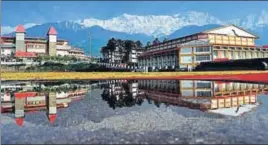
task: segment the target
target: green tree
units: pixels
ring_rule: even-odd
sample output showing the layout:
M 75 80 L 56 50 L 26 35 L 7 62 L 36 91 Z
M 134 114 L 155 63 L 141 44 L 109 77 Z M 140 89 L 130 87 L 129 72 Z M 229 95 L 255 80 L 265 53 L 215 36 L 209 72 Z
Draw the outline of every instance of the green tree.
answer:
M 141 48 L 143 45 L 139 40 L 135 42 L 137 47 L 137 48 Z
M 151 45 L 151 42 L 149 40 L 146 44 L 146 48 L 147 47 Z
M 113 52 L 116 48 L 116 40 L 113 38 L 109 40 L 106 47 L 107 47 L 107 49 Z
M 169 40 L 165 37 L 163 40 L 163 42 L 165 42 Z
M 159 38 L 155 38 L 154 42 L 153 40 L 153 45 L 156 45 L 161 42 L 157 39 Z

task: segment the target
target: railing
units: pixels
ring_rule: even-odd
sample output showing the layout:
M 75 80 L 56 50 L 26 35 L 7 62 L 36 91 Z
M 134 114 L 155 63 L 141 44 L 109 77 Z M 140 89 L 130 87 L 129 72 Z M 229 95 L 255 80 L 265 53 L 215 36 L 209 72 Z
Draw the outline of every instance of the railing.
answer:
M 39 64 L 39 62 L 2 62 L 1 60 L 1 65 L 12 65 L 25 64 Z

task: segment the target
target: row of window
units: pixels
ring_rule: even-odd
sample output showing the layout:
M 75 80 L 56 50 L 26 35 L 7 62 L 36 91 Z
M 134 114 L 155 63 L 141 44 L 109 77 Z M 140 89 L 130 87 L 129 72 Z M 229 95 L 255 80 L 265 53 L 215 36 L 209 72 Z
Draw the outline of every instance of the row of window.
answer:
M 211 97 L 212 96 L 211 91 L 197 91 L 196 94 L 196 96 L 201 97 Z
M 210 61 L 211 60 L 210 55 L 198 55 L 194 57 L 195 61 L 199 62 L 200 61 Z M 192 63 L 193 59 L 193 57 L 191 56 L 182 56 L 181 58 L 181 62 L 184 63 Z
M 139 61 L 140 64 L 148 64 L 146 63 L 150 64 L 154 64 L 155 62 L 155 64 L 160 63 L 171 62 L 175 62 L 178 60 L 174 59 L 168 59 L 170 60 L 160 61 L 162 60 L 156 61 Z
M 149 66 L 154 65 L 158 66 L 161 65 L 159 66 L 173 65 L 177 62 L 175 61 L 166 61 L 168 62 L 156 63 L 148 63 Z M 146 66 L 146 63 L 141 63 L 140 66 Z
M 210 52 L 211 48 L 210 50 L 210 47 L 196 47 L 198 48 L 194 48 L 194 52 Z M 182 48 L 180 53 L 183 54 L 191 54 L 192 52 L 192 48 Z
M 254 84 L 249 84 L 237 83 L 233 83 L 235 84 L 230 84 L 226 86 L 227 85 L 215 86 L 215 92 L 223 91 L 227 91 L 240 90 L 247 90 L 247 89 L 249 90 L 254 88 L 257 89 L 263 88 L 265 87 L 264 85 Z
M 241 57 L 241 59 L 245 58 L 243 59 L 248 58 L 264 58 L 268 57 L 268 52 L 254 52 L 238 51 L 229 51 L 228 54 L 229 52 L 229 56 L 226 55 L 228 55 L 227 52 L 228 51 L 213 51 L 213 54 L 214 58 L 219 57 L 225 58 L 227 57 L 231 59 L 240 59 Z
M 209 35 L 209 38 L 215 40 L 215 39 L 218 40 L 233 40 L 234 42 L 234 40 L 238 41 L 242 41 L 246 42 L 249 41 L 247 42 L 252 42 L 255 40 L 252 38 L 244 38 L 232 36 L 221 36 L 217 35 L 219 36 L 215 35 Z
M 30 44 L 26 44 L 26 48 L 45 48 L 45 45 L 36 45 Z
M 195 48 L 195 52 L 210 52 L 211 48 L 210 50 L 210 47 L 201 47 L 199 48 Z

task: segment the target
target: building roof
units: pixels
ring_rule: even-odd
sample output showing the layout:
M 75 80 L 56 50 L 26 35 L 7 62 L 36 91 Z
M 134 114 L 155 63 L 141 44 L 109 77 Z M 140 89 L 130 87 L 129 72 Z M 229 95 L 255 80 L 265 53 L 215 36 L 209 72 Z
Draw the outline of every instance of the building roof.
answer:
M 233 24 L 229 25 L 227 25 L 220 27 L 216 27 L 218 28 L 211 29 L 201 32 L 202 33 L 208 33 L 222 29 L 226 29 L 230 27 L 236 28 L 241 30 L 242 31 L 247 32 L 243 34 L 249 33 L 247 34 L 250 36 L 251 34 L 251 37 L 259 38 L 257 35 L 252 32 L 249 31 L 241 27 L 237 26 Z
M 263 48 L 267 48 L 268 50 L 268 45 L 264 45 Z
M 215 28 L 206 30 L 204 31 L 198 32 L 191 34 L 176 38 L 172 39 L 169 40 L 165 42 L 161 42 L 156 45 L 165 44 L 173 41 L 174 41 L 188 37 L 197 36 L 195 35 L 202 34 L 207 34 L 211 32 L 212 31 L 213 31 L 226 28 L 228 27 L 232 27 L 231 26 L 241 30 L 249 34 L 249 35 L 253 35 L 250 37 L 259 38 L 259 36 L 258 36 L 252 32 L 249 31 L 237 26 L 233 24 L 232 25 L 228 25 Z M 152 45 L 148 45 L 150 46 L 148 47 L 155 46 L 154 44 L 150 44 Z M 226 34 L 221 34 L 224 35 Z
M 53 26 L 51 26 L 48 31 L 47 35 L 57 35 L 57 32 Z
M 18 126 L 22 126 L 24 121 L 24 118 L 20 117 L 21 118 L 15 118 L 16 122 Z
M 72 52 L 79 52 L 83 53 L 85 52 L 81 49 L 77 48 L 72 48 L 67 51 Z
M 14 93 L 14 96 L 17 98 L 32 97 L 37 95 L 37 92 L 16 92 L 18 93 Z
M 15 55 L 15 57 L 21 57 L 30 58 L 37 57 L 36 53 L 32 52 L 16 52 Z
M 49 114 L 48 117 L 50 123 L 54 123 L 56 119 L 57 115 L 55 114 Z
M 24 29 L 23 25 L 18 25 L 15 32 L 18 33 L 25 33 L 25 29 Z
M 223 115 L 230 116 L 234 116 L 234 117 L 243 115 L 245 113 L 250 111 L 259 106 L 259 104 L 250 104 L 246 105 L 241 105 L 241 108 L 240 106 L 238 110 L 237 107 L 225 108 L 221 108 L 214 110 L 210 110 L 207 112 L 210 112 Z

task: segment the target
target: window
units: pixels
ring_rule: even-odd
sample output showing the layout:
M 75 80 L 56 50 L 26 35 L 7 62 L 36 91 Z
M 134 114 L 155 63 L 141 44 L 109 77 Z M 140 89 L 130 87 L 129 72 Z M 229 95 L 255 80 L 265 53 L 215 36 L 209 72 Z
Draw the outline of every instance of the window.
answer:
M 205 82 L 199 81 L 201 82 L 196 82 L 196 88 L 210 88 L 211 87 L 211 83 L 209 82 Z
M 247 51 L 247 58 L 251 58 L 251 52 Z
M 222 51 L 223 57 L 226 58 L 227 54 L 226 56 L 226 51 Z
M 238 59 L 241 59 L 242 55 L 241 56 L 242 52 L 240 51 L 236 52 L 238 53 Z
M 211 91 L 197 91 L 196 94 L 196 96 L 201 97 L 211 97 Z
M 230 58 L 233 59 L 234 59 L 234 52 L 232 51 L 230 51 Z
M 242 53 L 242 58 L 245 58 L 243 59 L 247 58 L 246 53 L 244 50 Z
M 218 51 L 215 51 L 214 49 L 213 53 L 213 57 L 216 58 L 218 57 Z
M 210 47 L 197 47 L 196 49 L 195 47 L 195 52 L 210 52 Z
M 262 52 L 259 51 L 258 54 L 258 58 L 262 58 Z
M 181 53 L 187 54 L 191 54 L 192 52 L 192 48 L 181 48 Z
M 182 56 L 181 59 L 182 62 L 185 63 L 192 63 L 192 56 Z
M 257 58 L 257 52 L 253 52 L 253 57 L 251 58 Z
M 209 61 L 210 59 L 210 55 L 198 55 L 195 57 L 195 61 Z
M 190 81 L 186 80 L 182 80 L 181 83 L 181 87 L 184 88 L 193 88 L 193 81 L 189 80 Z

